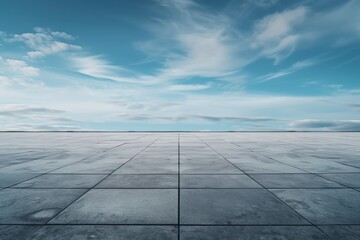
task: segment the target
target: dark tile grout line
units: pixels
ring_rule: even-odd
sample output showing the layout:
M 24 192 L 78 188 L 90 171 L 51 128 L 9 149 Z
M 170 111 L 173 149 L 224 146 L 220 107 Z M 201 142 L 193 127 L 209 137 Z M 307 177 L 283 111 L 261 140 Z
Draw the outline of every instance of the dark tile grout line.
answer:
M 360 192 L 360 190 L 352 187 L 350 187 L 335 181 L 327 178 L 323 176 L 313 172 L 310 172 L 306 170 L 300 168 L 287 163 L 285 163 L 281 161 L 268 156 L 254 151 L 250 149 L 246 149 L 245 147 L 246 150 L 273 160 L 289 166 L 296 168 L 305 172 L 304 174 L 311 174 L 324 179 L 335 183 L 342 186 L 346 189 L 351 189 Z M 324 233 L 328 238 L 333 239 L 321 229 L 317 227 L 320 231 Z M 240 148 L 241 149 L 242 147 L 235 143 L 231 142 L 230 143 Z M 322 174 L 337 174 L 335 173 L 319 173 Z M 229 143 L 229 142 L 225 141 L 227 140 L 221 139 L 223 141 Z M 309 156 L 305 154 L 303 154 L 306 156 Z M 274 195 L 276 196 L 275 193 Z
M 44 158 L 50 157 L 58 154 L 62 154 L 58 152 L 59 153 L 56 153 L 48 155 L 38 158 L 32 159 L 32 160 L 19 163 L 12 164 L 7 166 L 1 167 L 0 166 L 0 170 L 2 168 L 11 166 L 19 164 L 26 163 L 36 160 L 40 160 Z M 57 145 L 50 145 L 50 148 L 55 147 L 61 146 L 77 142 L 82 142 L 80 141 L 76 141 L 74 142 L 70 142 L 70 143 L 68 142 L 63 144 Z M 27 153 L 33 151 L 31 150 L 27 151 L 21 153 Z M 78 138 L 80 137 L 72 137 L 74 138 L 69 138 L 71 139 Z M 44 150 L 39 151 L 41 152 Z
M 16 153 L 14 154 L 18 154 L 18 153 L 21 154 L 30 152 L 37 148 L 35 148 L 31 147 L 33 148 L 29 148 L 32 150 L 27 150 L 23 152 L 20 152 Z M 55 147 L 65 145 L 70 143 L 61 143 L 63 144 L 51 145 L 49 146 L 51 147 Z M 73 137 L 65 139 L 66 141 L 72 139 L 76 139 L 80 137 Z M 42 134 L 43 136 L 47 134 Z
M 291 142 L 281 141 L 281 140 L 278 142 L 284 142 L 284 143 L 292 145 L 301 147 L 315 150 L 317 149 L 307 146 L 305 146 L 297 144 Z M 334 162 L 347 166 L 360 169 L 360 167 L 358 167 L 347 164 L 340 162 L 334 161 Z M 323 158 L 320 158 L 310 155 L 306 153 L 299 153 L 301 154 L 309 157 L 313 157 L 318 159 L 320 160 Z
M 74 224 L 77 225 L 138 225 L 136 224 Z M 218 225 L 221 226 L 267 226 L 265 225 Z M 351 225 L 359 225 L 357 224 L 332 224 L 335 225 L 346 225 L 344 226 Z M 293 226 L 291 225 L 268 225 L 271 226 Z M 156 175 L 175 175 L 173 174 L 153 174 Z M 205 225 L 191 225 L 191 224 L 188 226 L 207 226 Z M 239 174 L 223 174 L 226 175 L 241 175 Z M 331 224 L 325 224 L 322 226 L 331 226 Z M 201 174 L 186 174 L 189 175 L 203 175 Z M 71 224 L 58 224 L 61 225 L 73 225 Z M 142 175 L 140 174 L 130 174 L 133 175 Z M 205 175 L 214 175 L 212 174 L 202 174 Z M 218 226 L 216 225 L 208 225 L 211 226 Z M 178 173 L 178 174 L 180 178 L 180 173 Z M 180 184 L 180 181 L 178 181 L 178 184 Z M 173 226 L 173 224 L 170 224 L 170 226 Z M 182 225 L 185 226 L 187 226 L 187 224 Z M 53 225 L 58 225 L 56 224 L 50 224 Z M 296 226 L 301 226 L 299 225 L 293 225 Z M 144 224 L 138 224 L 140 225 L 144 225 Z M 6 225 L 10 225 L 8 224 L 3 224 Z M 16 225 L 20 225 L 18 224 L 13 224 Z M 161 225 L 165 225 L 163 224 L 158 224 Z M 303 225 L 306 226 L 310 226 L 308 225 Z M 302 174 L 306 174 L 308 173 L 304 173 Z M 31 224 L 29 225 L 33 225 L 35 224 Z M 150 224 L 146 224 L 145 225 L 149 225 Z M 317 226 L 321 226 L 323 225 L 319 225 Z M 247 175 L 246 173 L 243 174 Z M 2 224 L 0 224 L 0 225 L 4 225 Z M 218 154 L 220 155 L 219 152 Z M 178 155 L 180 156 L 179 153 Z M 301 174 L 303 173 L 298 173 Z M 105 174 L 100 174 L 103 175 Z M 346 187 L 348 188 L 347 185 Z M 276 172 L 275 174 L 277 174 Z M 311 172 L 310 174 L 312 174 Z M 186 175 L 185 173 L 184 175 Z M 178 225 L 180 225 L 179 223 Z
M 24 224 L 19 224 L 9 223 L 7 224 L 0 224 L 0 226 L 37 226 L 41 228 L 41 227 L 48 226 L 172 226 L 176 227 L 179 225 L 175 224 L 165 224 L 167 223 L 161 224 L 163 223 L 155 224 L 139 224 L 131 223 L 127 224 L 107 223 L 81 223 L 77 224 L 73 223 L 53 223 L 45 225 L 41 224 L 32 223 Z M 313 227 L 312 225 L 308 224 L 229 224 L 180 224 L 180 228 L 182 226 L 204 226 L 215 227 L 219 226 L 226 227 L 245 227 L 249 226 L 260 227 Z M 319 227 L 326 226 L 360 226 L 360 224 L 318 224 L 314 225 Z M 33 235 L 29 237 L 31 237 L 35 234 L 33 232 Z
M 321 173 L 311 172 L 307 170 L 303 169 L 299 167 L 294 166 L 290 164 L 273 158 L 268 156 L 254 151 L 249 149 L 245 149 L 251 152 L 262 156 L 270 159 L 274 161 L 276 161 L 285 165 L 287 165 L 305 172 L 301 174 L 310 174 L 311 174 L 329 181 L 333 182 L 346 188 L 358 191 L 356 188 L 347 186 L 343 184 L 327 178 L 318 174 L 342 174 L 340 173 Z M 221 139 L 222 141 L 233 144 L 241 149 L 242 147 L 232 142 L 228 142 L 223 139 Z M 350 172 L 353 173 L 360 173 L 360 172 Z M 300 174 L 302 173 L 298 173 Z M 348 174 L 350 174 L 349 172 Z
M 156 140 L 154 141 L 143 149 L 128 160 L 120 165 L 119 167 L 115 169 L 111 172 L 107 174 L 106 175 L 104 178 L 97 183 L 91 188 L 87 189 L 87 191 L 86 191 L 81 195 L 73 201 L 66 207 L 64 208 L 58 213 L 46 222 L 44 225 L 47 225 L 48 223 L 59 215 L 66 209 L 83 196 L 88 192 L 93 189 L 101 183 L 111 175 L 111 174 L 119 169 L 134 158 L 136 156 L 140 153 L 147 149 L 149 146 L 153 144 Z
M 27 161 L 19 163 L 12 164 L 7 166 L 0 167 L 0 169 L 7 167 L 8 167 L 20 164 L 31 162 L 36 160 L 40 160 L 45 158 L 50 157 L 61 154 L 62 153 L 58 152 L 53 154 L 48 155 L 38 158 L 37 158 Z M 113 149 L 123 145 L 127 143 L 128 141 L 126 142 L 125 142 L 109 149 L 104 150 L 100 150 L 102 151 L 95 154 L 95 155 L 97 154 L 99 153 L 106 152 Z M 50 147 L 67 145 L 68 144 L 79 142 L 81 142 L 81 140 L 79 141 L 77 141 L 63 144 L 59 145 L 51 145 Z M 130 141 L 135 140 L 135 141 L 142 138 L 146 136 L 146 135 L 143 136 L 139 138 L 133 139 L 130 140 Z M 88 158 L 87 156 L 86 158 L 79 160 L 79 161 L 84 160 Z M 24 153 L 29 152 L 31 151 L 25 151 L 27 152 L 22 152 Z M 81 147 L 77 148 L 75 149 L 80 149 Z M 94 156 L 94 155 L 89 156 L 91 157 Z M 77 161 L 73 163 L 77 163 Z M 70 165 L 73 164 L 72 162 Z M 79 138 L 78 136 L 77 138 Z M 67 164 L 66 166 L 68 166 Z M 35 174 L 37 174 L 36 172 Z
M 307 187 L 309 188 L 301 187 L 270 187 L 266 188 L 261 186 L 259 187 L 180 187 L 181 190 L 192 189 L 208 189 L 212 190 L 231 189 L 239 189 L 244 190 L 248 189 L 255 190 L 266 189 L 273 190 L 271 189 L 288 190 L 323 190 L 344 189 L 349 189 L 346 187 L 330 187 L 326 188 L 322 187 Z M 85 190 L 89 189 L 110 190 L 116 190 L 137 189 L 145 190 L 148 189 L 178 189 L 178 187 L 117 187 L 94 187 L 89 188 L 85 187 L 68 187 L 70 188 L 62 187 L 13 187 L 8 189 L 26 189 L 31 190 L 35 189 L 38 190 L 45 189 L 43 190 L 60 189 L 81 189 Z
M 9 165 L 1 167 L 0 168 L 0 169 L 16 165 L 27 163 L 34 161 L 43 159 L 44 158 L 51 157 L 55 155 L 62 154 L 60 153 L 55 153 L 53 154 L 52 154 L 44 156 L 37 158 L 27 161 L 22 162 Z
M 312 173 L 308 171 L 292 165 L 273 158 L 254 151 L 253 150 L 249 150 L 252 152 L 268 158 L 270 159 L 292 167 L 296 168 L 305 172 L 308 174 L 312 174 L 319 177 L 324 179 L 329 180 L 324 177 L 315 173 Z M 300 214 L 298 215 L 300 215 L 314 226 L 320 231 L 327 237 L 330 239 L 332 239 L 331 237 L 320 228 L 315 225 L 303 216 Z M 267 189 L 270 192 L 276 197 L 292 209 L 296 212 L 295 210 L 278 197 L 271 191 Z M 339 183 L 332 180 L 330 180 L 330 181 L 338 184 L 342 186 L 343 186 L 348 189 L 349 187 Z M 229 142 L 232 144 L 240 148 L 241 148 L 239 145 L 232 142 Z M 223 139 L 221 139 L 222 141 L 226 142 L 228 142 Z M 254 178 L 253 180 L 255 181 Z M 352 189 L 355 190 L 357 189 Z
M 56 173 L 52 173 L 52 172 L 60 169 L 77 163 L 83 161 L 87 159 L 95 156 L 99 154 L 101 154 L 107 150 L 102 150 L 100 151 L 95 153 L 87 157 L 83 158 L 79 160 L 62 166 L 49 171 L 43 173 L 33 173 L 36 176 L 23 181 L 18 182 L 14 184 L 8 186 L 4 188 L 0 189 L 0 191 L 6 189 L 11 188 L 14 186 L 21 184 L 25 182 L 41 176 L 48 174 L 58 174 Z M 120 145 L 116 146 L 118 147 L 122 146 L 128 143 L 126 142 Z M 130 141 L 135 140 L 135 141 L 141 138 L 143 137 L 141 137 L 139 138 L 130 140 Z M 105 174 L 93 174 L 96 175 L 107 175 Z M 31 174 L 32 174 L 32 173 L 28 173 Z M 35 174 L 39 174 L 37 175 Z
M 355 168 L 360 169 L 360 167 L 355 166 L 344 163 L 340 162 L 335 162 L 346 166 L 347 166 Z
M 355 174 L 359 174 L 360 176 L 360 172 L 335 173 L 318 173 L 313 172 L 295 173 L 283 173 L 285 172 L 277 173 L 276 172 L 270 173 L 263 173 L 257 172 L 253 173 L 248 171 L 246 172 L 250 175 L 312 175 L 317 174 L 336 175 L 334 174 L 340 175 Z M 241 172 L 239 173 L 179 173 L 182 175 L 186 175 L 190 176 L 195 175 L 215 175 L 215 176 L 219 175 L 238 176 L 245 175 L 245 173 Z M 179 175 L 176 173 L 113 173 L 113 175 L 175 175 Z M 46 173 L 49 175 L 106 175 L 109 173 L 103 173 L 96 172 L 92 173 Z M 32 173 L 35 174 L 41 174 L 44 172 L 40 172 L 38 173 Z
M 327 238 L 332 239 L 332 238 L 325 233 L 325 232 L 315 225 L 305 217 L 303 216 L 294 209 L 284 201 L 277 196 L 271 191 L 270 190 L 265 188 L 264 186 L 249 175 L 244 172 L 244 173 L 254 181 L 264 188 L 268 192 L 277 199 L 284 204 L 295 213 L 300 217 L 302 218 L 310 224 L 316 228 L 324 234 Z M 201 139 L 199 138 L 195 135 L 198 139 L 202 141 L 210 147 L 208 148 L 210 148 L 217 153 L 222 157 L 228 162 L 232 165 L 239 170 L 243 172 L 242 170 L 233 163 L 228 160 L 224 157 L 218 152 L 214 149 L 208 144 Z M 226 142 L 225 140 L 224 142 Z M 238 146 L 237 144 L 236 146 Z
M 56 214 L 51 218 L 32 234 L 25 240 L 27 240 L 31 238 L 33 236 L 44 226 L 48 225 L 50 221 L 57 217 L 59 215 L 66 209 L 74 203 L 88 192 L 92 189 L 93 189 L 102 182 L 114 172 L 121 167 L 126 163 L 132 159 L 140 153 L 146 149 L 152 144 L 156 141 L 156 140 L 146 147 L 141 151 L 128 160 L 119 167 L 106 176 L 91 188 L 88 189 L 82 194 L 69 204 Z M 127 142 L 124 143 L 117 146 L 118 147 L 125 145 Z M 135 139 L 135 141 L 139 139 L 144 137 L 143 135 L 142 137 Z M 101 151 L 104 152 L 106 151 Z M 112 149 L 114 149 L 113 147 Z
M 181 190 L 180 192 L 181 187 L 180 170 L 180 138 L 180 133 L 178 133 L 178 217 L 177 234 L 177 239 L 180 240 L 180 219 L 181 221 L 180 214 L 180 196 Z
M 44 175 L 51 174 L 51 172 L 55 171 L 60 169 L 82 161 L 97 155 L 103 153 L 103 151 L 101 151 L 89 156 L 79 160 L 63 166 L 53 169 L 47 172 L 42 173 L 33 173 L 33 174 L 37 176 L 35 176 L 31 178 L 27 179 L 23 181 L 18 182 L 14 184 L 13 184 L 1 189 L 0 191 L 5 189 L 12 188 L 14 186 L 21 184 L 25 182 L 36 178 Z M 28 173 L 31 174 L 32 174 L 32 173 Z M 100 174 L 103 175 L 105 174 Z M 125 145 L 124 143 L 123 145 Z M 37 175 L 35 174 L 39 174 Z

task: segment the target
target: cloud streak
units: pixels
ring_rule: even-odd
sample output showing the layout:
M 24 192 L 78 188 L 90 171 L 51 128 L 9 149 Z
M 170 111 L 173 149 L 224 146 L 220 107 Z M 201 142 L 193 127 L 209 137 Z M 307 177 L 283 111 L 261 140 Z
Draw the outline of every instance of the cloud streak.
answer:
M 318 120 L 304 119 L 306 120 L 301 120 L 295 121 L 290 124 L 290 127 L 297 129 L 310 130 L 334 131 L 360 131 L 360 120 L 338 120 L 334 121 L 324 120 Z

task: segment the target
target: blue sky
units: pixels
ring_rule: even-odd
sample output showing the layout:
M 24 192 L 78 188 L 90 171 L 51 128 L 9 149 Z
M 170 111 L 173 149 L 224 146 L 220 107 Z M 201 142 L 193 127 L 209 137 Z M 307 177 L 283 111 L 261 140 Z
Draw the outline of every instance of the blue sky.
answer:
M 324 0 L 318 1 L 242 0 L 153 0 L 124 1 L 96 0 L 83 1 L 65 0 L 59 1 L 37 0 L 3 0 L 0 4 L 0 130 L 260 130 L 360 130 L 360 14 L 360 1 L 353 0 L 347 1 Z

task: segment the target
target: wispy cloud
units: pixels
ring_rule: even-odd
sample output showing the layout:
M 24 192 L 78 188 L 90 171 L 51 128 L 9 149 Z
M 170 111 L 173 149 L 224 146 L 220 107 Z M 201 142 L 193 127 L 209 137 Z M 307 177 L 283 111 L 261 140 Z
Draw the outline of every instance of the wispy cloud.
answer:
M 1 105 L 0 106 L 0 115 L 3 116 L 15 116 L 31 114 L 36 114 L 47 113 L 45 114 L 54 113 L 62 113 L 65 111 L 53 109 L 41 107 L 34 106 L 22 104 L 3 104 Z
M 236 130 L 249 125 L 256 127 L 276 125 L 286 129 L 289 122 L 296 129 L 308 127 L 314 129 L 334 129 L 343 127 L 347 124 L 357 124 L 356 120 L 340 120 L 345 119 L 357 119 L 359 94 L 356 84 L 346 85 L 347 77 L 355 73 L 346 74 L 340 80 L 328 73 L 329 79 L 311 77 L 312 67 L 324 64 L 332 65 L 332 61 L 318 56 L 330 56 L 333 50 L 341 51 L 360 39 L 358 10 L 360 1 L 334 1 L 334 5 L 307 1 L 283 4 L 275 0 L 268 1 L 260 0 L 237 3 L 242 9 L 234 9 L 242 16 L 235 17 L 228 10 L 235 1 L 221 9 L 205 1 L 185 0 L 159 0 L 150 6 L 149 19 L 138 24 L 139 28 L 121 41 L 109 41 L 114 47 L 101 45 L 95 41 L 86 42 L 87 29 L 63 28 L 72 30 L 75 35 L 64 32 L 60 29 L 36 28 L 31 31 L 11 33 L 0 32 L 1 51 L 0 64 L 0 102 L 10 105 L 0 107 L 0 128 L 10 129 L 12 125 L 22 129 L 52 129 L 74 129 L 86 122 L 98 126 L 120 125 L 124 122 L 145 121 L 149 124 L 163 123 L 172 124 L 193 123 L 223 125 Z M 301 71 L 305 75 L 304 84 L 320 90 L 325 95 L 311 96 L 299 87 L 299 80 L 276 90 L 259 83 L 292 76 Z M 128 30 L 115 25 L 114 33 L 106 32 L 110 35 L 125 36 Z M 353 55 L 343 62 L 347 69 L 358 58 Z M 135 48 L 121 52 L 127 45 Z M 95 28 L 90 33 L 98 34 Z
M 260 82 L 265 82 L 271 80 L 272 80 L 286 76 L 294 73 L 302 69 L 310 67 L 320 63 L 321 62 L 319 59 L 313 58 L 312 59 L 308 59 L 296 62 L 290 67 L 279 71 L 267 74 L 263 76 L 259 77 Z
M 39 58 L 68 51 L 75 51 L 83 49 L 80 46 L 64 42 L 64 40 L 72 40 L 76 38 L 66 33 L 62 32 L 53 32 L 49 30 L 37 27 L 33 30 L 36 32 L 31 33 L 15 34 L 13 38 L 10 39 L 10 41 L 21 42 L 25 43 L 32 51 L 28 51 L 27 54 L 30 58 Z
M 337 120 L 333 121 L 329 120 L 316 120 L 304 119 L 306 120 L 301 120 L 295 121 L 290 124 L 290 127 L 297 129 L 308 130 L 324 130 L 343 131 L 360 131 L 360 120 Z
M 187 85 L 171 85 L 171 86 L 167 88 L 167 90 L 172 91 L 193 91 L 204 90 L 210 88 L 210 85 L 193 84 L 189 84 Z
M 163 19 L 157 19 L 150 28 L 153 32 L 155 36 L 154 40 L 139 42 L 136 45 L 139 49 L 152 56 L 156 55 L 156 52 L 160 52 L 163 56 L 162 66 L 154 77 L 166 80 L 179 79 L 190 77 L 223 77 L 228 75 L 248 61 L 237 57 L 239 50 L 237 39 L 232 31 L 232 23 L 229 17 L 220 13 L 209 11 L 193 1 L 173 1 L 165 0 L 159 2 L 165 8 L 168 13 Z M 157 31 L 161 28 L 161 32 Z
M 31 84 L 35 85 L 40 83 L 36 83 L 32 80 L 41 74 L 41 70 L 39 68 L 29 65 L 28 62 L 21 60 L 9 58 L 4 58 L 0 56 L 0 86 L 7 87 L 21 86 L 25 86 Z
M 71 125 L 67 125 L 51 124 L 53 125 L 45 124 L 16 124 L 12 125 L 9 124 L 5 125 L 1 128 L 1 131 L 79 131 L 88 130 L 83 128 L 76 126 Z
M 75 71 L 88 76 L 100 79 L 105 79 L 114 81 L 119 82 L 124 82 L 137 83 L 136 79 L 128 77 L 122 77 L 128 71 L 121 67 L 112 64 L 101 56 L 91 55 L 84 56 L 70 56 L 69 59 L 72 67 Z
M 74 120 L 70 118 L 61 116 L 66 112 L 62 110 L 53 109 L 49 108 L 30 105 L 20 104 L 2 104 L 0 107 L 0 118 L 9 118 L 21 120 L 26 120 L 24 119 L 33 120 L 39 120 L 45 122 L 74 122 Z
M 167 122 L 190 121 L 198 120 L 208 122 L 223 122 L 246 123 L 269 122 L 279 121 L 277 120 L 279 119 L 264 118 L 256 117 L 243 117 L 221 116 L 199 115 L 191 115 L 173 116 L 175 117 L 167 116 L 155 116 L 146 114 L 142 114 L 128 115 L 118 114 L 120 115 L 116 115 L 116 117 L 129 121 L 163 121 Z
M 255 30 L 253 34 L 253 40 L 250 47 L 256 48 L 260 48 L 261 52 L 260 54 L 266 57 L 274 59 L 276 65 L 282 60 L 290 55 L 295 49 L 300 37 L 297 32 L 296 27 L 303 23 L 309 11 L 305 6 L 301 6 L 294 9 L 284 11 L 267 16 L 258 22 L 255 26 Z

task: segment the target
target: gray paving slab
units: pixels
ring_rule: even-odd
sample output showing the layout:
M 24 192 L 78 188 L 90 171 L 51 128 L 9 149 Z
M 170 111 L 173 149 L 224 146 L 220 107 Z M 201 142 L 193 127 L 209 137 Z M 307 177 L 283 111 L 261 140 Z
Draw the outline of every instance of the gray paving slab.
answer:
M 150 160 L 145 163 L 137 161 L 133 161 L 135 162 L 130 162 L 126 164 L 113 173 L 116 174 L 177 174 L 178 172 L 178 165 L 177 161 L 171 162 L 164 162 L 152 163 Z
M 5 188 L 13 185 L 27 180 L 35 177 L 40 175 L 41 174 L 27 173 L 13 173 L 9 172 L 7 173 L 0 173 L 0 188 Z
M 180 169 L 180 173 L 183 174 L 237 174 L 242 173 L 242 172 L 231 164 L 224 160 L 213 160 L 201 159 L 197 159 L 192 161 L 187 161 L 181 160 Z
M 360 224 L 360 192 L 350 189 L 275 189 L 271 191 L 293 208 L 295 210 L 307 219 L 314 224 Z
M 139 226 L 99 225 L 81 225 L 73 226 L 59 225 L 57 226 L 46 226 L 42 228 L 33 235 L 29 240 L 64 240 L 62 239 L 71 240 L 88 240 L 90 239 L 101 240 L 105 239 L 110 240 L 130 240 L 128 239 L 137 240 L 177 240 L 177 227 L 173 226 Z
M 108 174 L 115 170 L 128 160 L 122 159 L 117 161 L 115 160 L 111 160 L 103 161 L 99 160 L 95 162 L 89 162 L 83 161 L 72 164 L 53 171 L 53 173 L 64 173 L 83 174 L 81 173 L 90 174 Z
M 0 239 L 3 240 L 25 240 L 29 238 L 34 232 L 40 228 L 39 226 L 35 226 L 15 225 L 0 225 Z
M 347 173 L 360 172 L 359 168 L 352 167 L 326 159 L 321 159 L 313 157 L 307 155 L 290 153 L 286 154 L 280 153 L 282 154 L 266 154 L 274 159 L 284 163 L 289 164 L 293 166 L 312 173 L 337 173 L 342 172 Z
M 229 174 L 223 175 L 184 175 L 184 174 L 180 176 L 181 188 L 263 188 L 249 177 L 243 174 L 233 175 L 227 175 Z
M 68 189 L 77 188 L 92 188 L 94 186 L 108 175 L 93 175 L 85 174 L 87 175 L 65 174 L 46 174 L 21 183 L 12 187 L 15 188 L 70 188 Z
M 0 191 L 0 224 L 44 224 L 81 195 L 85 191 L 80 189 L 5 189 Z
M 351 173 L 343 174 L 320 174 L 321 176 L 325 178 L 333 181 L 344 185 L 350 187 L 356 188 L 360 188 L 360 173 L 351 174 Z
M 263 186 L 266 188 L 290 188 L 294 189 L 299 188 L 343 188 L 345 187 L 334 182 L 312 174 L 255 174 L 250 176 L 253 178 Z
M 266 190 L 261 189 L 181 189 L 180 208 L 180 218 L 182 224 L 215 224 L 234 225 L 238 224 L 247 225 L 286 225 L 290 224 L 295 225 L 304 225 L 309 224 L 294 211 L 279 200 Z
M 327 234 L 331 239 L 336 240 L 351 240 L 360 239 L 360 225 L 346 225 L 348 226 L 340 225 L 333 225 L 329 226 L 319 226 L 319 228 Z
M 233 158 L 227 159 L 239 168 L 244 172 L 249 174 L 254 173 L 304 173 L 306 172 L 293 166 L 288 165 L 275 160 L 270 159 L 262 156 L 258 156 L 257 158 L 253 158 L 254 154 L 251 155 L 252 158 L 243 158 L 245 159 L 239 158 Z
M 31 234 L 33 239 L 208 239 L 272 239 L 276 240 L 325 239 L 325 232 L 329 239 L 359 239 L 359 214 L 360 133 L 319 133 L 211 132 L 151 132 L 128 132 L 14 133 L 0 132 L 0 239 L 29 239 Z M 257 182 L 269 189 L 263 189 Z
M 125 175 L 113 174 L 108 177 L 98 185 L 97 184 L 96 188 L 171 188 L 178 189 L 178 175 L 161 175 L 155 174 L 143 175 L 145 174 L 139 175 L 140 174 L 135 175 L 131 174 L 132 175 Z
M 178 198 L 176 189 L 96 189 L 91 190 L 62 212 L 49 223 L 55 224 L 59 223 L 64 224 L 177 224 L 177 212 L 178 214 L 177 204 Z
M 180 232 L 180 240 L 204 240 L 202 239 L 211 240 L 225 239 L 228 240 L 262 240 L 326 240 L 328 239 L 321 231 L 316 228 L 312 226 L 230 226 L 182 226 Z

